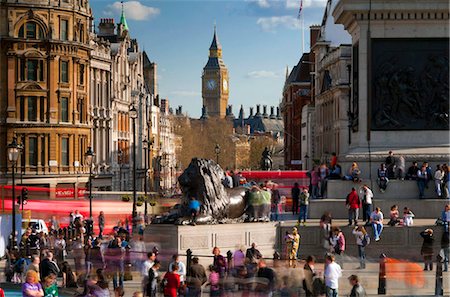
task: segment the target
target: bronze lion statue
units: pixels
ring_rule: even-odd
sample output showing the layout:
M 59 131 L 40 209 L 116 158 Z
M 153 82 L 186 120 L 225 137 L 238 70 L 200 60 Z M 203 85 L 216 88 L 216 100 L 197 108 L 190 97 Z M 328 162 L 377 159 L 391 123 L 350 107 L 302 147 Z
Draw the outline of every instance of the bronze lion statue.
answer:
M 222 223 L 241 222 L 245 220 L 259 221 L 263 220 L 268 221 L 270 214 L 270 197 L 267 201 L 267 196 L 268 192 L 264 191 L 259 191 L 265 193 L 256 195 L 255 186 L 251 190 L 246 187 L 226 188 L 222 182 L 225 177 L 224 171 L 218 164 L 211 160 L 198 158 L 194 158 L 178 180 L 183 192 L 183 198 L 176 214 L 177 218 L 172 217 L 169 221 L 164 218 L 156 221 L 162 223 L 171 221 L 177 224 L 190 224 L 191 218 L 188 207 L 189 201 L 193 196 L 200 202 L 201 206 L 196 222 L 198 224 L 207 224 Z

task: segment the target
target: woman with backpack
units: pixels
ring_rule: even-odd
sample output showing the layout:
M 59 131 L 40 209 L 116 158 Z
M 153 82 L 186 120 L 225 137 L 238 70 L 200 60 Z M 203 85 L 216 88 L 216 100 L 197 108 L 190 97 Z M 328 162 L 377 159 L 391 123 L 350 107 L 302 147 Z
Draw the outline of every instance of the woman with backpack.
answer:
M 365 252 L 365 248 L 370 242 L 370 237 L 364 227 L 365 226 L 356 226 L 352 232 L 356 239 L 356 243 L 358 247 L 358 252 L 360 260 L 360 267 L 357 269 L 365 269 L 366 267 L 365 262 L 366 256 Z
M 332 236 L 330 239 L 331 246 L 333 247 L 334 255 L 335 253 L 336 261 L 341 267 L 342 268 L 344 263 L 343 262 L 343 258 L 346 246 L 346 244 L 345 237 L 342 231 L 339 227 L 334 227 L 332 232 Z

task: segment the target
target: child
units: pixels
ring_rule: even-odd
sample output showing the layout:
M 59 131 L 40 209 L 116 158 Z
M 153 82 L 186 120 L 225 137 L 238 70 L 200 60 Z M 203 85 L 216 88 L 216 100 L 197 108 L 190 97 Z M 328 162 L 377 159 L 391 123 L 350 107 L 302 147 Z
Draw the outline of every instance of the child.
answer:
M 220 296 L 220 289 L 219 285 L 220 277 L 219 273 L 217 272 L 217 268 L 212 265 L 209 266 L 210 273 L 209 277 L 210 291 L 210 296 L 212 297 L 216 296 Z
M 56 284 L 56 276 L 57 275 L 51 274 L 46 277 L 45 276 L 44 282 L 43 284 L 45 297 L 58 297 L 58 288 Z
M 408 207 L 404 207 L 403 218 L 403 225 L 409 227 L 413 225 L 413 219 L 415 215 L 413 213 Z

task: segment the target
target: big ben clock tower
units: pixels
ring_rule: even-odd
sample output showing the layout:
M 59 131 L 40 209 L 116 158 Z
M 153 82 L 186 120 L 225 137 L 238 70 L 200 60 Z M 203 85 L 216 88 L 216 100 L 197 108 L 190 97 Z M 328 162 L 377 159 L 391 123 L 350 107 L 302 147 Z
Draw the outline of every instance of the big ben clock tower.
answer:
M 207 64 L 203 69 L 202 80 L 202 89 L 203 105 L 207 110 L 209 116 L 216 117 L 225 118 L 226 114 L 226 109 L 228 104 L 229 90 L 228 71 L 222 59 L 222 48 L 218 40 L 215 26 L 214 28 L 214 35 L 209 51 L 209 58 Z

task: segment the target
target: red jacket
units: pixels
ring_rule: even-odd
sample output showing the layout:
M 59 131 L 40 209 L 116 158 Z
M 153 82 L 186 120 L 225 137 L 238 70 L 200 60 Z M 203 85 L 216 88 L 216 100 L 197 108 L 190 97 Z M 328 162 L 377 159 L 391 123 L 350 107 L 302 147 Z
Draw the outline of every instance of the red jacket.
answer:
M 171 272 L 167 272 L 164 277 L 164 279 L 167 279 L 167 284 L 164 288 L 164 296 L 177 297 L 178 290 L 180 286 L 180 277 L 178 274 Z
M 352 209 L 356 209 L 360 208 L 360 204 L 361 204 L 359 197 L 356 191 L 354 190 L 352 190 L 348 195 L 346 201 L 346 205 L 347 205 Z

